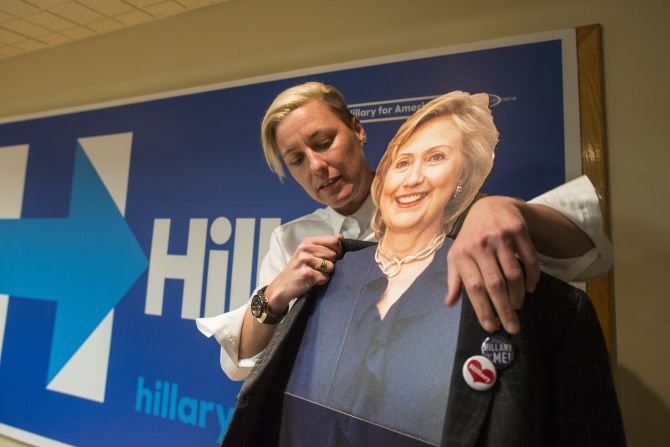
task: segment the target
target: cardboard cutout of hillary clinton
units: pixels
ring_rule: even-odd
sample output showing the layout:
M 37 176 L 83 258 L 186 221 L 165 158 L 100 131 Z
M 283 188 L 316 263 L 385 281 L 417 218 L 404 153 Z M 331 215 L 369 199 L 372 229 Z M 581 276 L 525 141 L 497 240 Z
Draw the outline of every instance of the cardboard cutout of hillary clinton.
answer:
M 457 90 L 433 100 L 406 121 L 389 145 L 377 169 L 372 189 L 373 199 L 378 209 L 372 222 L 379 244 L 347 255 L 337 265 L 329 286 L 317 300 L 307 326 L 285 391 L 310 404 L 290 417 L 299 420 L 323 407 L 352 416 L 322 433 L 324 437 L 313 445 L 321 445 L 328 439 L 335 445 L 379 443 L 376 426 L 389 428 L 388 435 L 398 432 L 398 437 L 436 444 L 440 439 L 447 403 L 451 369 L 459 327 L 460 305 L 448 308 L 444 304 L 446 286 L 446 253 L 451 241 L 446 237 L 457 218 L 474 199 L 491 169 L 498 135 L 489 107 L 488 94 L 471 95 Z M 298 430 L 285 430 L 284 442 L 288 445 L 300 445 L 301 434 Z

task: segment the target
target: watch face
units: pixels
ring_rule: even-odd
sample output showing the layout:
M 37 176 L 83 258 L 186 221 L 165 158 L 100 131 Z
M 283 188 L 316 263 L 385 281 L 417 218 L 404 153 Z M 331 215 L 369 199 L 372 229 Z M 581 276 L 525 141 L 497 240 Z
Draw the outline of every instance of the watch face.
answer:
M 262 316 L 263 312 L 263 307 L 264 301 L 263 303 L 263 298 L 257 294 L 255 295 L 254 295 L 251 301 L 250 308 L 251 312 L 254 317 L 259 318 Z

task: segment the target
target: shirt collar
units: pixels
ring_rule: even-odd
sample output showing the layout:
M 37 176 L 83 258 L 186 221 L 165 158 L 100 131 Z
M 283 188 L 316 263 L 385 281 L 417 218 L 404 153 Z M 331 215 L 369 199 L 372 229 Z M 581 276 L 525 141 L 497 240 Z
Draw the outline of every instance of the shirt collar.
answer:
M 334 234 L 343 233 L 343 225 L 346 218 L 353 218 L 358 222 L 359 228 L 359 234 L 345 234 L 345 237 L 356 239 L 368 229 L 376 208 L 375 207 L 370 194 L 369 193 L 365 200 L 359 209 L 352 214 L 348 216 L 341 214 L 330 207 L 325 208 Z

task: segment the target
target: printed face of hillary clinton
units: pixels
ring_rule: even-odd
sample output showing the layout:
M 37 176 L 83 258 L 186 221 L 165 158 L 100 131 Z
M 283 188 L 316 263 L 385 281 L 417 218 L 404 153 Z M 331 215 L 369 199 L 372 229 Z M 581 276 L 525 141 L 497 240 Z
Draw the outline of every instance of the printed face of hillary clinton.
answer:
M 463 136 L 450 115 L 440 115 L 422 124 L 404 144 L 399 147 L 391 163 L 383 183 L 379 205 L 382 218 L 386 226 L 386 232 L 404 233 L 431 237 L 442 231 L 445 208 L 448 202 L 453 196 L 460 178 L 464 163 L 461 148 Z

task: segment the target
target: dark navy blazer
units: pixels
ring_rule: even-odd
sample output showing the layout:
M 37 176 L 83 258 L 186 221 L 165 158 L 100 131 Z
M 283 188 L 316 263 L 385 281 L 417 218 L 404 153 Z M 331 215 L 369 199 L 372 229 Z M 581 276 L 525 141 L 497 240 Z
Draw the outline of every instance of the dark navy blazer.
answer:
M 516 359 L 512 366 L 500 373 L 495 387 L 485 392 L 472 390 L 463 379 L 460 369 L 467 358 L 479 353 L 480 345 L 487 334 L 479 325 L 467 296 L 462 297 L 459 327 L 440 446 L 625 446 L 622 424 L 604 339 L 593 308 L 587 296 L 582 291 L 543 273 L 534 294 L 526 295 L 524 306 L 518 313 L 523 330 L 510 338 L 516 349 Z M 416 439 L 396 436 L 394 431 L 368 424 L 356 425 L 359 421 L 337 411 L 315 414 L 311 423 L 281 417 L 284 409 L 303 402 L 292 398 L 288 387 L 293 363 L 298 359 L 302 337 L 309 323 L 313 300 L 308 296 L 298 300 L 293 309 L 279 326 L 265 352 L 243 385 L 239 395 L 235 412 L 221 446 L 279 445 L 290 436 L 302 436 L 302 445 L 322 445 L 324 438 L 334 445 L 416 445 Z M 347 241 L 345 245 L 348 249 L 366 245 L 357 241 Z M 346 434 L 358 430 L 365 435 L 357 439 Z

